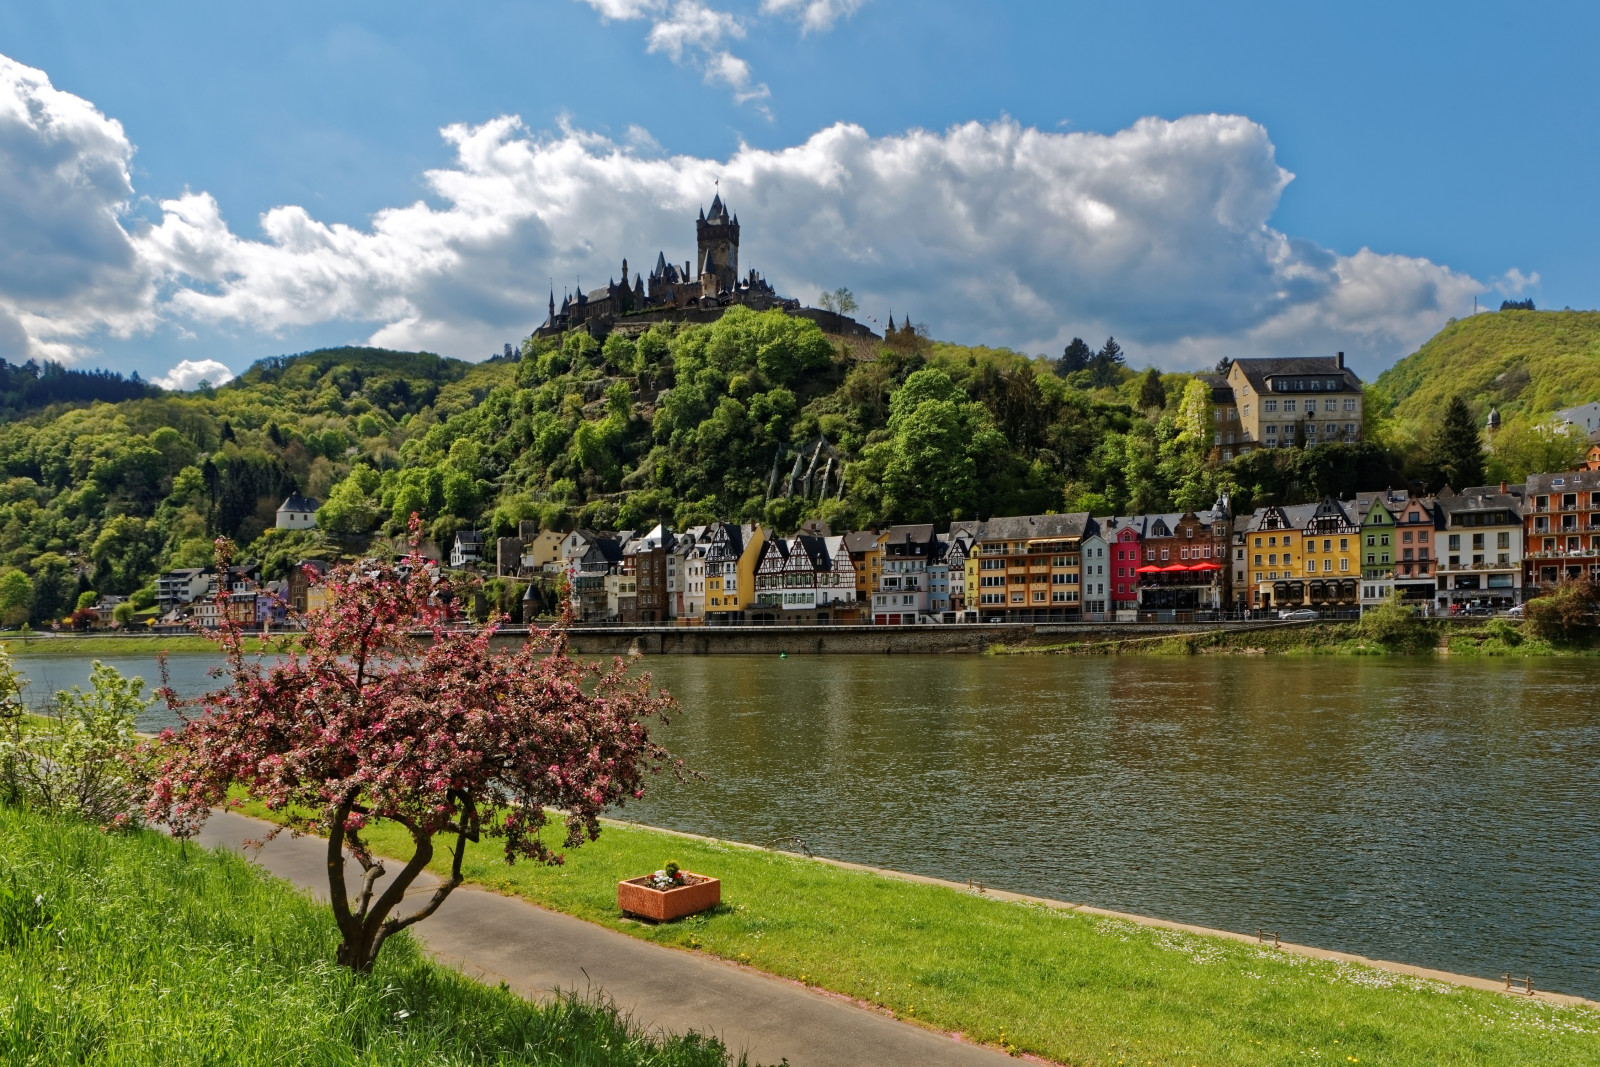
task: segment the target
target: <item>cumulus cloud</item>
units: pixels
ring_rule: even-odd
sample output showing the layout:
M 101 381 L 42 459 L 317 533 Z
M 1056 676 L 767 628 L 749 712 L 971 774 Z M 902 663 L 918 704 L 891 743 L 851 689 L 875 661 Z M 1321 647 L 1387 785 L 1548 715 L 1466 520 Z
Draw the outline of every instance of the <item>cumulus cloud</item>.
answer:
M 86 100 L 54 88 L 45 74 L 0 55 L 0 346 L 1 354 L 67 361 L 83 353 L 83 339 L 101 330 L 124 336 L 153 324 L 154 278 L 121 221 L 133 191 L 129 170 L 133 149 L 120 124 L 100 113 Z
M 693 257 L 692 217 L 717 180 L 744 223 L 742 263 L 762 269 L 782 290 L 804 298 L 843 283 L 875 317 L 912 315 L 942 337 L 1056 352 L 1070 336 L 1118 335 L 1136 355 L 1174 366 L 1198 366 L 1223 356 L 1344 349 L 1380 361 L 1408 352 L 1485 286 L 1465 275 L 1422 258 L 1371 252 L 1337 253 L 1275 230 L 1269 222 L 1291 175 L 1277 164 L 1267 130 L 1246 118 L 1208 114 L 1175 120 L 1145 119 L 1115 134 L 1045 132 L 1005 120 L 875 138 L 856 125 L 837 124 L 788 149 L 743 148 L 727 160 L 646 153 L 578 129 L 534 137 L 512 117 L 443 131 L 457 153 L 454 164 L 426 175 L 441 207 L 420 203 L 379 212 L 369 229 L 321 223 L 301 207 L 279 207 L 261 219 L 262 241 L 235 235 L 212 198 L 194 193 L 163 203 L 164 218 L 138 242 L 163 272 L 190 280 L 169 298 L 172 311 L 207 322 L 242 322 L 262 328 L 343 320 L 378 322 L 374 342 L 474 355 L 537 324 L 552 276 L 558 291 L 617 275 L 623 258 L 648 269 L 661 249 L 678 262 Z
M 152 379 L 154 384 L 164 389 L 179 391 L 192 390 L 205 381 L 213 386 L 223 385 L 235 376 L 225 364 L 213 359 L 198 360 L 183 360 L 170 369 L 165 375 Z
M 133 151 L 120 127 L 87 102 L 52 88 L 44 74 L 0 58 L 0 356 L 72 357 L 98 334 L 128 334 L 156 327 L 248 327 L 268 333 L 338 323 L 377 344 L 474 357 L 524 335 L 542 320 L 549 289 L 597 288 L 629 258 L 634 272 L 653 266 L 658 250 L 679 264 L 694 256 L 693 218 L 716 182 L 743 221 L 742 265 L 759 268 L 784 292 L 806 299 L 842 284 L 853 288 L 872 321 L 909 315 L 948 339 L 1056 353 L 1075 334 L 1094 341 L 1114 332 L 1136 360 L 1193 368 L 1225 356 L 1345 350 L 1369 368 L 1408 352 L 1488 287 L 1425 257 L 1336 251 L 1281 232 L 1270 222 L 1291 175 L 1277 164 L 1268 131 L 1245 117 L 1218 115 L 1142 120 L 1114 134 L 1043 131 L 1006 120 L 874 137 L 858 126 L 839 123 L 781 150 L 742 148 L 726 160 L 667 154 L 643 129 L 630 128 L 621 142 L 573 127 L 532 134 L 514 116 L 442 130 L 455 158 L 424 177 L 431 199 L 381 210 L 364 226 L 324 222 L 300 205 L 274 207 L 244 232 L 206 192 L 186 192 L 161 203 L 152 223 L 135 227 L 122 214 L 134 191 L 127 170 Z M 190 360 L 166 379 L 186 383 L 217 372 Z M 1507 293 L 1538 282 L 1515 268 L 1495 281 Z M 649 5 L 609 0 L 617 18 Z

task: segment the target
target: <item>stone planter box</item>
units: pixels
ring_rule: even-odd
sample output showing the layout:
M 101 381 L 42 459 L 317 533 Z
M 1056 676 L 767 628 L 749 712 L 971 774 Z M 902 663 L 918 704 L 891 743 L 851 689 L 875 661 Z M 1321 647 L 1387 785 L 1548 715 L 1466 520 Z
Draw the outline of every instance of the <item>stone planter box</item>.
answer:
M 685 871 L 684 876 L 698 880 L 662 891 L 647 885 L 650 875 L 618 882 L 618 906 L 623 913 L 660 922 L 669 921 L 709 909 L 720 903 L 720 880 L 698 875 Z

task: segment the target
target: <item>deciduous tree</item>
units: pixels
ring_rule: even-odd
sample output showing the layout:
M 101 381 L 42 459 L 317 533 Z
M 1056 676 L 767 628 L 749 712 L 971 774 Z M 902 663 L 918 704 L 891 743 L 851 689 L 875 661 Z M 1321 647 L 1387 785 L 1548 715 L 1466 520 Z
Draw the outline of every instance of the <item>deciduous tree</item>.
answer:
M 199 713 L 159 740 L 161 762 L 151 784 L 147 814 L 180 835 L 192 835 L 235 785 L 300 830 L 326 833 L 330 896 L 342 940 L 336 959 L 357 972 L 368 972 L 387 938 L 434 913 L 460 881 L 467 843 L 489 837 L 503 841 L 505 860 L 562 861 L 539 837 L 547 806 L 563 810 L 568 848 L 598 836 L 601 810 L 643 795 L 647 775 L 670 762 L 648 727 L 675 705 L 644 678 L 630 678 L 620 659 L 609 670 L 569 658 L 564 637 L 544 635 L 509 652 L 491 650 L 495 621 L 468 631 L 445 628 L 444 605 L 450 591 L 415 553 L 398 564 L 365 562 L 336 570 L 328 577 L 326 607 L 303 618 L 304 631 L 276 661 L 246 656 L 241 628 L 228 625 L 215 637 L 226 656 L 229 685 L 194 701 Z M 412 839 L 413 854 L 383 891 L 376 889 L 386 865 L 370 852 L 365 831 L 380 819 L 401 825 Z M 417 911 L 400 916 L 396 906 L 431 860 L 441 837 L 449 841 L 450 874 Z M 364 871 L 354 895 L 345 880 L 347 850 Z M 219 564 L 227 561 L 228 545 L 219 541 Z

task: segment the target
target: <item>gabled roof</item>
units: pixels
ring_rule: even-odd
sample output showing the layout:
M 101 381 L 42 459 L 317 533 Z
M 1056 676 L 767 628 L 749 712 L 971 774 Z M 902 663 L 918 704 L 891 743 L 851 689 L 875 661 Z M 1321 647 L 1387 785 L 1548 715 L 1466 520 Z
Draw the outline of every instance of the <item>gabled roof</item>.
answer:
M 933 524 L 929 523 L 923 524 L 899 525 L 890 528 L 885 539 L 885 544 L 931 543 L 935 537 Z
M 814 571 L 824 571 L 832 569 L 825 538 L 814 535 L 797 535 L 790 543 L 790 556 L 804 556 Z
M 460 547 L 476 545 L 481 546 L 485 543 L 486 537 L 484 531 L 472 530 L 459 530 L 456 534 L 456 544 Z
M 880 535 L 876 532 L 870 531 L 854 531 L 843 534 L 843 542 L 846 551 L 850 553 L 858 553 L 871 551 L 877 547 Z
M 321 502 L 303 495 L 298 492 L 292 492 L 278 508 L 279 512 L 286 511 L 295 512 L 299 511 L 314 512 L 320 508 Z

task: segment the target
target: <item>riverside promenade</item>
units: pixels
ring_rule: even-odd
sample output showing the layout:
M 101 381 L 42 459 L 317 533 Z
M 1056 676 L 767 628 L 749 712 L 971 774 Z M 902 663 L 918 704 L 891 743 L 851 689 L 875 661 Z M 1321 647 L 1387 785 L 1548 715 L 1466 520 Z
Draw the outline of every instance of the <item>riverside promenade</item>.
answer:
M 1000 1052 L 898 1020 L 848 1000 L 708 956 L 656 945 L 466 884 L 453 892 L 437 913 L 410 929 L 433 957 L 491 985 L 503 982 L 523 997 L 538 998 L 555 991 L 603 991 L 623 1013 L 647 1029 L 681 1033 L 693 1030 L 721 1038 L 735 1057 L 748 1052 L 752 1063 L 774 1065 L 786 1058 L 793 1067 L 842 1067 L 869 1063 L 886 1067 L 991 1067 L 1016 1061 Z M 317 837 L 292 838 L 285 832 L 251 855 L 262 868 L 325 901 L 327 897 L 327 842 Z M 273 829 L 272 824 L 233 813 L 214 813 L 197 839 L 200 844 L 245 853 L 245 842 L 262 840 Z M 407 896 L 421 901 L 439 882 L 425 872 Z M 360 873 L 351 860 L 351 884 L 359 883 Z

